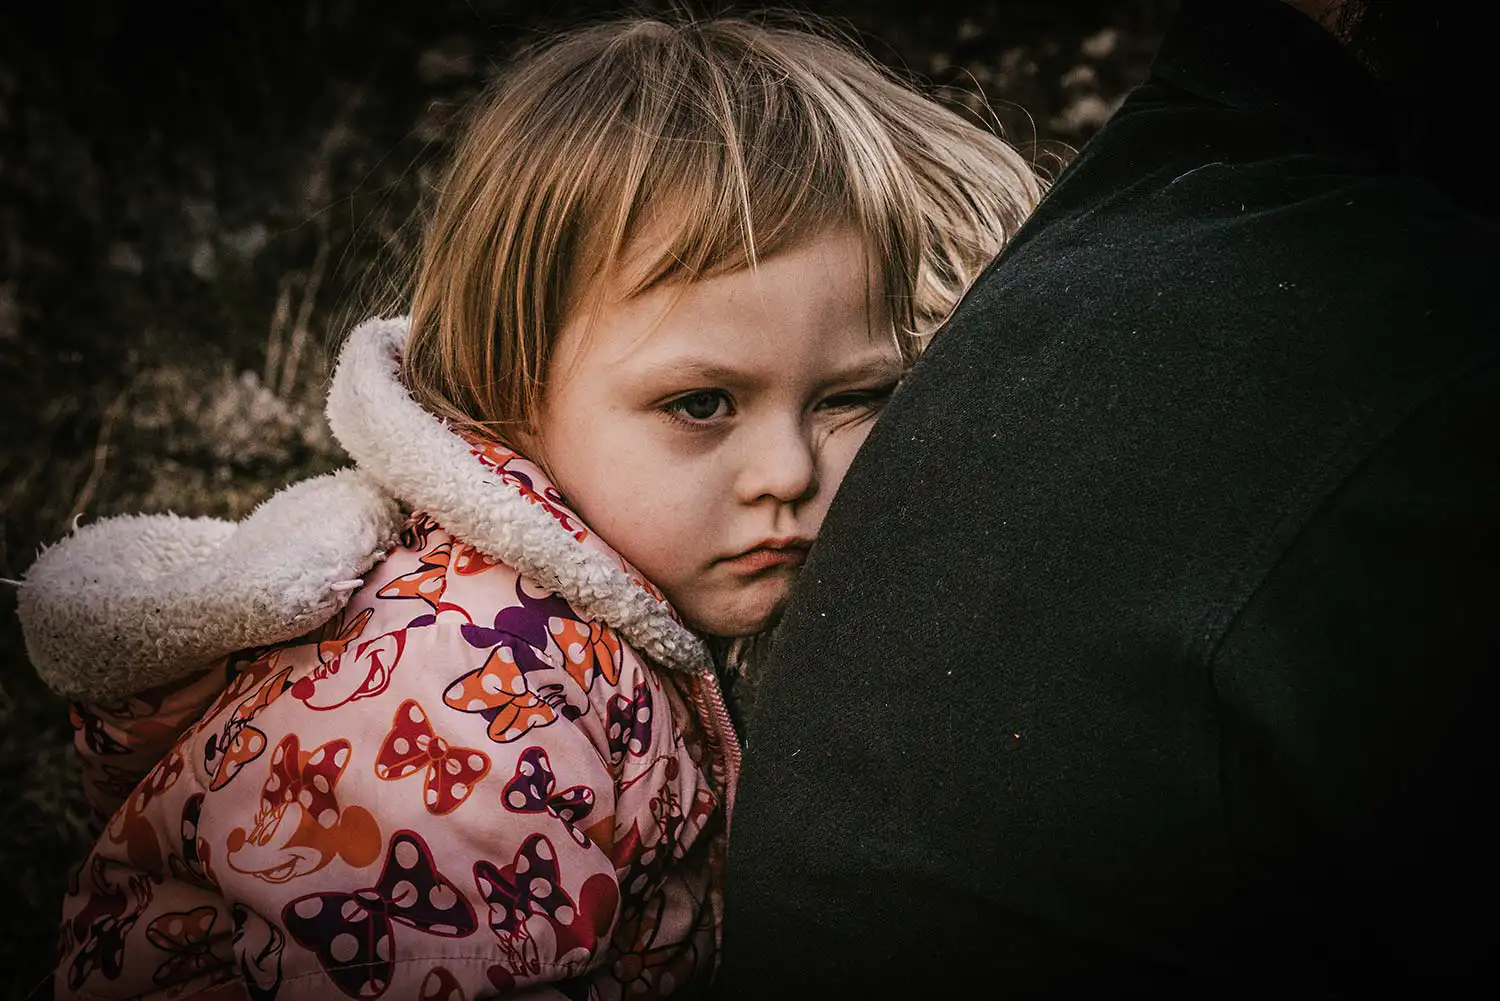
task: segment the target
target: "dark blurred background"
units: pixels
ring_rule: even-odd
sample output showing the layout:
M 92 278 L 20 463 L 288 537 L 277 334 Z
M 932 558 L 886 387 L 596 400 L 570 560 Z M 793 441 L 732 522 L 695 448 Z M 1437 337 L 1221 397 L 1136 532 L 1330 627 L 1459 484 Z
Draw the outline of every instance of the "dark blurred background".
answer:
M 408 220 L 443 153 L 452 115 L 514 47 L 543 33 L 623 9 L 618 4 L 484 0 L 306 0 L 302 3 L 99 1 L 4 5 L 0 25 L 0 577 L 14 579 L 73 522 L 129 511 L 239 517 L 281 485 L 346 463 L 320 412 L 331 354 L 371 274 L 387 274 L 410 245 Z M 1144 76 L 1172 5 L 1171 0 L 847 2 L 794 5 L 840 20 L 884 60 L 977 114 L 987 105 L 1009 138 L 1053 173 Z M 27 662 L 14 612 L 14 587 L 0 584 L 0 998 L 22 998 L 48 968 L 64 878 L 88 844 L 65 706 L 37 682 Z M 701 12 L 747 9 L 699 3 Z

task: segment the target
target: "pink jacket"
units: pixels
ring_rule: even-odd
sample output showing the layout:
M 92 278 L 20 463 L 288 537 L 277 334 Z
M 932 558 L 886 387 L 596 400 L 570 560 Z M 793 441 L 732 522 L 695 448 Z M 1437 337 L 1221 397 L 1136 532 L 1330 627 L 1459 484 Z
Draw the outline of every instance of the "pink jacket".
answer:
M 537 467 L 507 450 L 457 437 L 411 402 L 396 377 L 404 323 L 378 320 L 358 329 L 344 350 L 329 399 L 331 425 L 360 468 L 290 487 L 238 525 L 162 517 L 113 519 L 85 527 L 44 554 L 28 574 L 20 607 L 32 658 L 53 687 L 72 698 L 91 799 L 110 819 L 68 889 L 54 990 L 57 998 L 292 998 L 665 997 L 704 982 L 716 957 L 721 869 L 739 750 L 705 650 L 656 590 L 574 516 Z

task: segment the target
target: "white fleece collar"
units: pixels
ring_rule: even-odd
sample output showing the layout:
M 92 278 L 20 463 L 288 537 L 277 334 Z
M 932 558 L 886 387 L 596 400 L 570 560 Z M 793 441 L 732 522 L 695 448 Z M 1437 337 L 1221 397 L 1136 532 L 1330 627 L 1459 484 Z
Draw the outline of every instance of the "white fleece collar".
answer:
M 470 444 L 417 404 L 399 380 L 399 365 L 409 326 L 404 318 L 368 320 L 351 334 L 342 351 L 328 396 L 327 413 L 332 431 L 363 472 L 416 509 L 423 510 L 458 537 L 566 599 L 583 617 L 607 622 L 641 653 L 666 667 L 688 671 L 706 670 L 711 663 L 705 643 L 680 622 L 668 603 L 637 583 L 639 576 L 622 557 L 590 531 L 580 539 L 543 506 L 525 497 L 515 482 L 478 461 Z M 541 471 L 525 462 L 527 474 L 538 494 L 546 490 Z
M 402 520 L 399 504 L 366 475 L 356 470 L 343 470 L 297 483 L 278 492 L 238 523 L 211 518 L 181 518 L 171 514 L 118 516 L 83 526 L 42 552 L 19 584 L 18 609 L 28 654 L 40 677 L 61 696 L 101 702 L 130 696 L 195 673 L 233 651 L 291 640 L 326 622 L 344 606 L 360 579 L 394 543 Z
M 296 639 L 341 610 L 365 573 L 393 546 L 403 517 L 396 498 L 425 511 L 455 535 L 563 597 L 583 616 L 610 624 L 642 654 L 668 668 L 698 672 L 712 665 L 705 645 L 612 549 L 573 519 L 563 528 L 540 471 L 517 457 L 513 466 L 530 480 L 530 500 L 516 472 L 484 465 L 477 450 L 414 402 L 398 378 L 407 327 L 405 319 L 367 321 L 349 337 L 333 377 L 327 409 L 333 432 L 360 466 L 285 487 L 239 523 L 166 514 L 107 518 L 78 529 L 40 554 L 21 581 L 17 605 L 29 656 L 42 679 L 63 697 L 100 701 L 122 698 L 186 677 L 234 651 Z

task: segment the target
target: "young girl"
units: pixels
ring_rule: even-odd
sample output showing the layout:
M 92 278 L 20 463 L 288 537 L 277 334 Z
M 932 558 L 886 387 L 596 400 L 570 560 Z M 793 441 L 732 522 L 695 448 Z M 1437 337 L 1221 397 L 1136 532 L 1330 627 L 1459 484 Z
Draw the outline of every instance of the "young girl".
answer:
M 36 561 L 20 597 L 30 654 L 49 683 L 73 702 L 94 803 L 111 819 L 68 890 L 55 988 L 58 997 L 469 998 L 507 994 L 657 998 L 703 986 L 716 961 L 720 885 L 739 751 L 707 647 L 762 633 L 774 622 L 854 451 L 921 344 L 1037 200 L 1039 185 L 1017 153 L 826 36 L 767 23 L 623 20 L 571 33 L 520 59 L 476 107 L 425 231 L 408 318 L 369 321 L 349 337 L 332 380 L 327 415 L 358 468 L 287 488 L 239 525 L 166 516 L 117 518 L 82 528 Z

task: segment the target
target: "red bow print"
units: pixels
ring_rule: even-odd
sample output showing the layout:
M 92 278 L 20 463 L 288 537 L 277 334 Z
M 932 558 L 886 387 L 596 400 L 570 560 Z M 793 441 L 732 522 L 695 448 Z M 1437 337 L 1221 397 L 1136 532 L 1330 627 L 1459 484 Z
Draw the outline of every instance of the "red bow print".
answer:
M 340 807 L 334 792 L 350 757 L 350 742 L 342 738 L 327 742 L 310 752 L 302 752 L 297 735 L 285 736 L 274 752 L 257 811 L 249 831 L 237 827 L 228 834 L 226 859 L 232 869 L 272 883 L 280 883 L 321 869 L 341 855 L 353 867 L 368 865 L 378 854 L 381 843 L 378 826 L 368 811 L 357 805 Z
M 426 775 L 424 801 L 428 811 L 435 815 L 444 815 L 455 809 L 467 799 L 475 784 L 488 773 L 491 766 L 488 756 L 477 749 L 451 746 L 436 734 L 427 716 L 416 700 L 408 699 L 397 708 L 392 725 L 379 750 L 375 766 L 376 776 L 383 780 L 399 780 L 425 767 Z
M 297 735 L 288 735 L 278 746 L 272 760 L 270 772 L 262 791 L 262 814 L 272 825 L 281 818 L 288 806 L 294 803 L 300 804 L 305 812 L 317 820 L 331 819 L 328 812 L 337 813 L 338 805 L 333 791 L 347 761 L 350 743 L 342 738 L 322 745 L 309 755 L 301 755 Z

